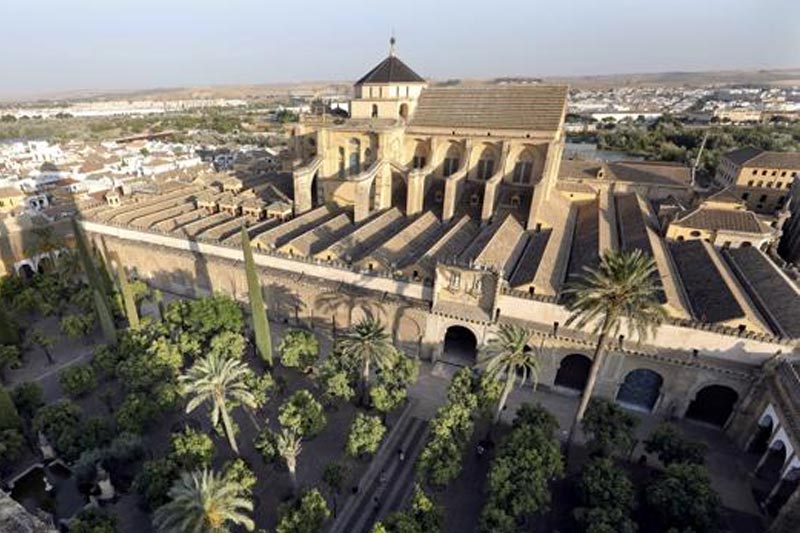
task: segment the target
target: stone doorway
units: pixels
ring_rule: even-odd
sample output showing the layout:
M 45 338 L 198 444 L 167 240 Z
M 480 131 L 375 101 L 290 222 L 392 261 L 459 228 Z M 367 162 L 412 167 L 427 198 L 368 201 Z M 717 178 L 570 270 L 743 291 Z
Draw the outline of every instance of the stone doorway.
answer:
M 460 366 L 473 366 L 477 361 L 477 339 L 474 333 L 468 328 L 461 326 L 452 326 L 447 329 L 444 340 L 444 345 L 441 360 L 448 363 Z

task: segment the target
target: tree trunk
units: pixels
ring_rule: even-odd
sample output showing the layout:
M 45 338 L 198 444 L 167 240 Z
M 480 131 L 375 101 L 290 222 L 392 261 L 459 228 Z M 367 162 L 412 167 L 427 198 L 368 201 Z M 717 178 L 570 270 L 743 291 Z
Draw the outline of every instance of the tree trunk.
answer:
M 582 420 L 591 398 L 594 390 L 599 372 L 604 363 L 605 355 L 604 345 L 606 337 L 605 327 L 600 335 L 599 335 L 595 350 L 591 368 L 581 399 L 579 406 L 572 424 L 567 442 L 567 453 L 572 444 L 578 426 Z
M 360 402 L 361 406 L 365 406 L 366 404 L 367 393 L 369 376 L 369 372 L 370 366 L 369 359 L 365 359 L 363 368 L 362 373 Z
M 233 433 L 233 429 L 229 413 L 228 414 L 227 408 L 224 402 L 222 402 L 220 407 L 223 425 L 227 437 L 230 445 L 233 451 L 239 456 L 239 450 Z
M 290 479 L 291 481 L 293 494 L 297 494 L 298 490 L 298 486 L 296 472 L 296 468 L 295 466 L 291 466 L 289 467 Z
M 503 389 L 494 419 L 494 425 L 497 425 L 500 421 L 501 415 L 507 401 L 507 399 L 513 387 L 514 382 L 514 378 L 513 374 L 509 370 L 509 376 L 507 377 L 506 384 Z

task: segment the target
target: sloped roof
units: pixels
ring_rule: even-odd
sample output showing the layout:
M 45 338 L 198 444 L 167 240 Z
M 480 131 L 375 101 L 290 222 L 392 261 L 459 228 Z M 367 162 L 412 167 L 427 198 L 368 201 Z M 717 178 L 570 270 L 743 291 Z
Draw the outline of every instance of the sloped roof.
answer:
M 672 243 L 669 248 L 688 298 L 695 319 L 707 323 L 717 323 L 746 317 L 745 313 L 730 290 L 702 241 L 696 240 Z
M 608 162 L 597 160 L 571 160 L 563 159 L 559 169 L 559 179 L 599 179 L 613 181 L 621 181 L 651 185 L 682 186 L 688 186 L 691 182 L 691 175 L 690 168 L 685 165 L 678 163 L 650 161 L 626 161 Z M 598 173 L 602 169 L 604 173 L 604 178 L 598 178 Z
M 567 92 L 567 86 L 531 85 L 505 85 L 503 86 L 474 86 L 434 87 L 424 90 L 420 96 L 416 110 L 410 123 L 411 127 L 428 127 L 458 129 L 469 128 L 482 130 L 503 129 L 556 132 L 559 128 L 565 111 Z
M 356 82 L 356 85 L 384 83 L 423 83 L 426 81 L 396 56 L 390 55 L 381 62 Z
M 800 338 L 800 295 L 795 287 L 780 272 L 774 263 L 762 252 L 753 246 L 724 250 L 723 254 L 732 266 L 735 273 L 761 312 L 767 319 L 778 334 L 793 338 Z
M 723 155 L 737 165 L 760 166 L 774 168 L 800 168 L 800 152 L 784 152 L 766 151 L 753 147 L 745 147 L 727 153 Z
M 674 221 L 674 225 L 716 231 L 723 230 L 750 233 L 765 233 L 765 229 L 759 221 L 757 216 L 752 211 L 742 210 L 720 209 L 700 207 L 696 210 Z

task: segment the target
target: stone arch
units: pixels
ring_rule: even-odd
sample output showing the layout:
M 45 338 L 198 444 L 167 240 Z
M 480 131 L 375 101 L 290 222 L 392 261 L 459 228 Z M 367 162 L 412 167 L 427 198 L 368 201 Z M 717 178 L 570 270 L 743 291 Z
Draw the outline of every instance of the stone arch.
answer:
M 351 138 L 348 142 L 348 175 L 358 175 L 361 171 L 361 141 L 356 138 Z
M 579 353 L 573 353 L 562 358 L 554 380 L 554 385 L 563 388 L 578 392 L 582 392 L 586 385 L 591 367 L 592 361 L 589 357 Z
M 780 479 L 782 471 L 788 456 L 788 452 L 786 444 L 782 439 L 778 438 L 773 441 L 766 452 L 756 471 L 756 477 L 764 481 L 766 486 L 772 487 L 776 485 Z
M 476 177 L 481 180 L 487 180 L 493 176 L 497 167 L 498 159 L 498 153 L 494 146 L 485 143 L 481 148 L 478 160 L 476 172 Z
M 24 279 L 32 279 L 37 271 L 35 266 L 32 261 L 26 260 L 19 263 L 16 267 L 16 273 Z
M 399 320 L 396 333 L 396 341 L 399 347 L 409 353 L 419 355 L 419 347 L 422 335 L 422 329 L 418 322 L 411 317 L 404 314 Z
M 378 116 L 378 105 L 376 104 L 372 104 L 371 111 L 371 117 L 373 118 L 377 118 Z
M 703 387 L 696 393 L 685 414 L 686 418 L 711 424 L 720 427 L 724 427 L 731 415 L 734 407 L 739 398 L 739 394 L 732 388 L 726 385 L 712 384 Z
M 794 465 L 789 467 L 788 471 L 778 483 L 769 499 L 766 503 L 766 511 L 772 516 L 777 516 L 790 497 L 797 491 L 800 486 L 800 466 Z
M 53 258 L 47 255 L 44 255 L 39 259 L 38 264 L 37 271 L 42 274 L 46 273 L 53 272 L 55 268 L 55 264 Z
M 414 146 L 414 150 L 411 163 L 412 168 L 417 169 L 421 169 L 427 166 L 430 156 L 430 152 L 427 141 L 421 140 L 417 140 Z
M 530 184 L 533 180 L 533 173 L 536 162 L 536 158 L 534 151 L 531 147 L 523 147 L 516 155 L 514 159 L 514 166 L 512 170 L 511 179 L 512 183 L 519 184 Z
M 477 360 L 478 352 L 477 348 L 478 344 L 478 336 L 470 328 L 457 324 L 448 327 L 445 333 L 443 341 L 442 360 L 446 362 L 462 366 L 472 366 Z
M 624 380 L 617 393 L 616 399 L 619 404 L 630 408 L 649 412 L 653 410 L 660 396 L 663 383 L 663 377 L 658 373 L 652 370 L 644 368 L 640 368 L 631 371 L 626 375 Z
M 760 455 L 766 452 L 771 437 L 775 428 L 775 422 L 770 414 L 764 414 L 757 424 L 757 430 L 755 434 L 748 445 L 748 452 Z
M 461 167 L 464 156 L 464 151 L 461 145 L 456 142 L 450 142 L 444 156 L 442 175 L 445 177 L 449 176 L 457 172 Z

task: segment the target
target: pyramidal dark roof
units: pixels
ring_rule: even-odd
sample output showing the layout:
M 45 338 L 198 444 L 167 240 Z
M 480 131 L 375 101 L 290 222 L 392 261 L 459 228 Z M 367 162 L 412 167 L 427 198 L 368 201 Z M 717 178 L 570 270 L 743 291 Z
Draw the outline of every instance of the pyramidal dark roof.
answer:
M 355 84 L 360 85 L 370 83 L 423 83 L 426 81 L 397 57 L 393 55 L 390 55 L 360 79 Z

